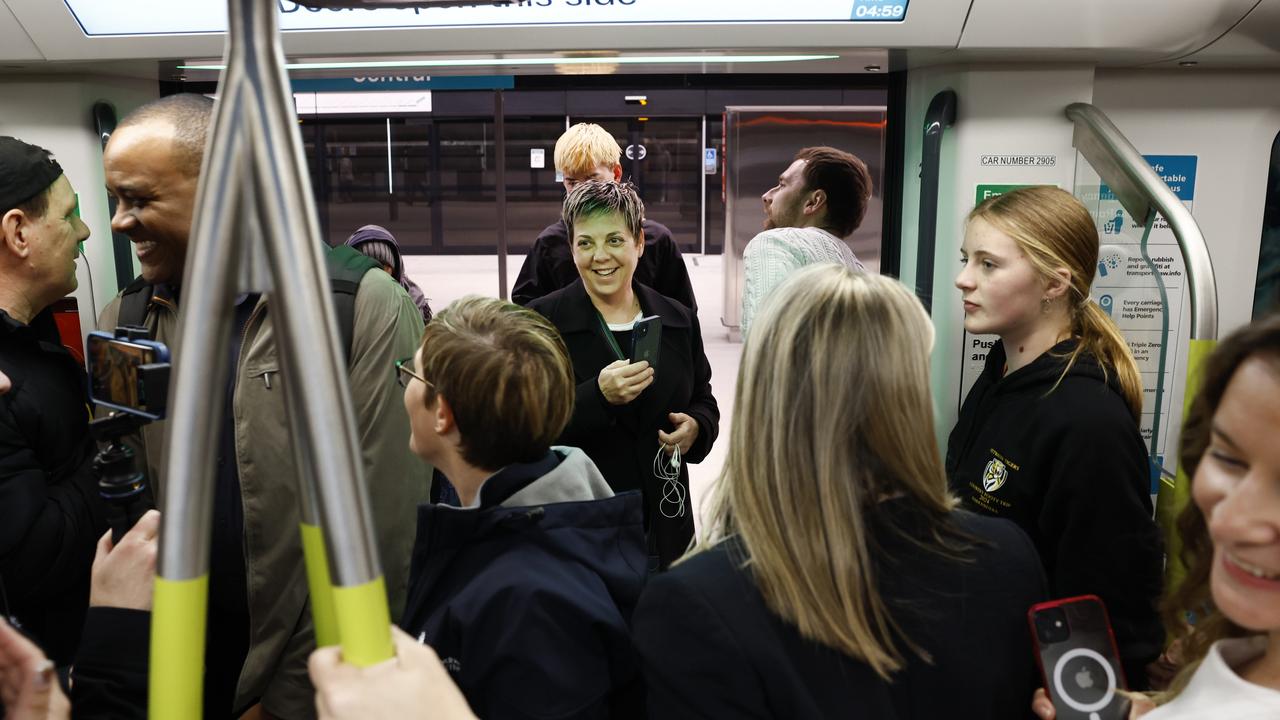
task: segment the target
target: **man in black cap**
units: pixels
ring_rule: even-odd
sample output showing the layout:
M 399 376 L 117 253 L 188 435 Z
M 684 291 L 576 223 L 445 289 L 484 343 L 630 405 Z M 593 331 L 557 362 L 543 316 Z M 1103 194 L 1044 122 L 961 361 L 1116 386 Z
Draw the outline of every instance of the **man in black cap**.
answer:
M 76 195 L 59 165 L 46 150 L 9 137 L 0 137 L 0 372 L 11 377 L 12 389 L 0 399 L 0 603 L 0 612 L 17 618 L 58 663 L 70 663 L 83 625 L 96 542 L 108 526 L 91 467 L 94 444 L 89 435 L 85 372 L 62 345 L 49 306 L 77 288 L 75 260 L 79 243 L 89 237 L 89 230 L 78 216 Z

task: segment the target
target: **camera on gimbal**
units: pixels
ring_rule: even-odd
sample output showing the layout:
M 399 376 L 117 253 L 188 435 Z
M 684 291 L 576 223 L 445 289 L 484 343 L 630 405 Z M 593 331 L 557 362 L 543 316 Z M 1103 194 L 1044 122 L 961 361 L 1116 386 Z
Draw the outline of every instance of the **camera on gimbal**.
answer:
M 90 332 L 87 339 L 90 398 L 95 404 L 112 410 L 109 415 L 90 421 L 90 431 L 101 447 L 92 462 L 93 471 L 98 479 L 99 493 L 106 502 L 108 520 L 112 530 L 113 542 L 117 542 L 155 502 L 143 472 L 138 469 L 135 451 L 123 440 L 165 415 L 170 369 L 170 352 L 164 344 L 150 340 L 147 328 L 118 327 L 114 333 Z

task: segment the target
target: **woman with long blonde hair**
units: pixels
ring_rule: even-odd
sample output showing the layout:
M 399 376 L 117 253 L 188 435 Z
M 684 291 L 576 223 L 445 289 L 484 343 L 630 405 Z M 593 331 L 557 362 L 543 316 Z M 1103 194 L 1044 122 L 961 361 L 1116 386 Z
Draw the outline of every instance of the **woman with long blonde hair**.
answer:
M 933 333 L 928 317 L 912 293 L 897 281 L 832 265 L 815 265 L 784 281 L 763 309 L 743 350 L 727 464 L 714 491 L 713 508 L 698 549 L 667 573 L 651 578 L 633 617 L 633 636 L 642 657 L 652 718 L 691 717 L 861 718 L 1014 717 L 1026 713 L 1026 688 L 1036 685 L 1025 611 L 1045 593 L 1031 541 L 1012 524 L 955 511 L 933 434 L 928 364 Z
M 954 282 L 962 294 L 967 332 L 1000 336 L 989 352 L 983 371 L 965 399 L 949 440 L 946 460 L 951 489 L 969 510 L 1015 521 L 1034 540 L 1055 598 L 1097 594 L 1108 608 L 1129 685 L 1146 688 L 1146 666 L 1160 655 L 1164 637 L 1156 607 L 1161 590 L 1162 550 L 1152 515 L 1150 466 L 1139 426 L 1142 409 L 1141 377 L 1129 347 L 1108 315 L 1088 295 L 1098 262 L 1098 235 L 1091 213 L 1069 193 L 1054 187 L 1023 188 L 985 201 L 971 212 L 961 251 L 962 270 Z

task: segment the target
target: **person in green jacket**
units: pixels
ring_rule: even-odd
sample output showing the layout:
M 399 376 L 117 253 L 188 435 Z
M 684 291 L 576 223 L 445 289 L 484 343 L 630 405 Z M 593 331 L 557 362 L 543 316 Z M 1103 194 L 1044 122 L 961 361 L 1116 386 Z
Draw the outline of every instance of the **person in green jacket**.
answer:
M 289 438 L 285 398 L 269 296 L 249 294 L 237 300 L 232 337 L 214 351 L 231 353 L 233 369 L 228 384 L 217 475 L 210 571 L 208 646 L 206 656 L 205 717 L 236 716 L 257 704 L 271 716 L 293 718 L 314 716 L 314 693 L 307 676 L 306 661 L 315 644 L 299 530 L 299 476 Z M 178 310 L 200 165 L 213 103 L 201 95 L 173 95 L 146 104 L 124 118 L 104 150 L 105 185 L 118 202 L 111 228 L 130 237 L 142 267 L 141 282 L 152 292 L 144 321 L 156 341 L 171 343 L 177 338 Z M 361 277 L 355 298 L 349 361 L 349 382 L 368 490 L 393 621 L 404 606 L 417 505 L 426 499 L 431 469 L 407 449 L 409 426 L 392 366 L 395 360 L 413 354 L 423 331 L 422 315 L 404 290 L 385 272 L 367 272 Z M 159 501 L 166 488 L 162 451 L 166 423 L 159 422 L 143 431 L 146 462 Z M 121 315 L 120 296 L 102 311 L 98 326 L 111 331 Z

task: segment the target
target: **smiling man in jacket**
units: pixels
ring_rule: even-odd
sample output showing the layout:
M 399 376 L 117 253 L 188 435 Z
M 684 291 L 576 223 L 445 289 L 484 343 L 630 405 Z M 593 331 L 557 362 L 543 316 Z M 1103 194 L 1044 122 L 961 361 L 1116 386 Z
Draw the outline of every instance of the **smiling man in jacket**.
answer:
M 313 691 L 306 674 L 306 658 L 315 646 L 299 532 L 299 475 L 291 448 L 282 382 L 307 382 L 306 378 L 282 378 L 269 294 L 240 296 L 234 310 L 233 331 L 226 344 L 208 351 L 229 353 L 232 360 L 218 460 L 210 570 L 208 643 L 206 655 L 206 717 L 225 717 L 259 703 L 268 714 L 289 719 L 314 715 Z M 212 102 L 200 95 L 174 95 L 146 104 L 122 120 L 103 153 L 107 190 L 119 200 L 112 228 L 131 237 L 142 267 L 142 276 L 103 311 L 99 327 L 113 328 L 120 322 L 142 322 L 161 343 L 176 340 L 184 268 L 203 149 L 211 120 Z M 384 272 L 364 272 L 355 293 L 348 358 L 349 380 L 377 541 L 394 619 L 403 606 L 412 540 L 413 508 L 427 495 L 429 470 L 403 446 L 409 430 L 393 371 L 395 359 L 411 354 L 424 327 L 418 310 L 399 284 Z M 160 499 L 168 480 L 162 475 L 164 422 L 144 430 L 146 460 Z M 174 356 L 175 367 L 184 362 L 180 352 Z

